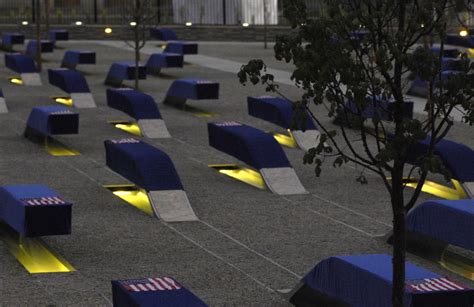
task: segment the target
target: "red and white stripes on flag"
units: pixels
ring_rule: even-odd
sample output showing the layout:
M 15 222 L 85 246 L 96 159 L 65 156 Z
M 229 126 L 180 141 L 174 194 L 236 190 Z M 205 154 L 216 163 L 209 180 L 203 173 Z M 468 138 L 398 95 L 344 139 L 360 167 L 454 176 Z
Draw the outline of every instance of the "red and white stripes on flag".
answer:
M 169 277 L 162 277 L 160 278 L 150 278 L 135 280 L 127 280 L 121 281 L 122 287 L 129 291 L 136 292 L 159 291 L 167 291 L 178 290 L 183 287 L 173 279 Z
M 427 278 L 419 280 L 407 281 L 405 286 L 413 292 L 429 292 L 450 291 L 454 291 L 465 290 L 465 287 L 457 283 L 452 281 L 446 277 L 441 277 L 437 278 Z
M 60 205 L 67 204 L 67 202 L 62 199 L 62 198 L 58 196 L 53 197 L 30 198 L 22 199 L 20 200 L 25 204 L 29 206 L 49 205 Z

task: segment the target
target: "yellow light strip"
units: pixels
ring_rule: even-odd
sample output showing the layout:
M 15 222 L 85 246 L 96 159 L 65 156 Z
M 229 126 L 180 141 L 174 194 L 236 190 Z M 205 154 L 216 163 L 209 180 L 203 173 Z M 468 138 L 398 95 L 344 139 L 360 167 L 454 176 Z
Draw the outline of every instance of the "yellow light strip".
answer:
M 55 102 L 71 107 L 73 106 L 73 101 L 70 97 L 60 96 L 53 96 L 51 97 Z
M 261 175 L 258 171 L 248 168 L 241 167 L 236 164 L 216 164 L 208 166 L 216 170 L 220 173 L 253 186 L 260 189 L 266 189 L 266 185 Z
M 274 138 L 278 141 L 278 143 L 287 147 L 292 148 L 298 148 L 298 146 L 290 130 L 288 130 L 288 135 L 283 134 L 279 133 L 273 133 Z
M 69 148 L 65 145 L 51 137 L 47 137 L 45 141 L 45 148 L 48 153 L 54 156 L 74 156 L 79 155 L 81 154 L 77 151 Z
M 184 111 L 188 112 L 197 117 L 203 117 L 207 118 L 214 117 L 218 114 L 216 113 L 210 112 L 194 107 L 187 105 L 184 106 Z
M 149 200 L 148 196 L 145 190 L 139 188 L 133 185 L 106 185 L 104 187 L 111 191 L 113 194 L 150 216 L 154 216 L 154 212 Z
M 474 58 L 474 48 L 470 48 L 468 49 L 467 50 L 468 58 Z
M 24 267 L 30 274 L 47 273 L 52 273 L 71 272 L 75 271 L 74 267 L 52 250 L 39 238 L 19 238 L 17 233 L 10 229 L 5 224 L 0 227 L 0 238 L 6 245 L 11 253 Z
M 17 77 L 12 77 L 8 79 L 10 80 L 9 81 L 14 84 L 21 85 L 23 85 L 23 80 L 21 78 Z
M 142 136 L 141 130 L 137 123 L 126 121 L 109 121 L 109 123 L 116 127 L 116 128 L 127 132 L 137 136 Z
M 452 179 L 452 182 L 455 188 L 454 189 L 438 183 L 431 181 L 426 180 L 422 188 L 422 192 L 437 196 L 444 199 L 451 200 L 455 200 L 466 199 L 467 196 L 460 183 L 456 180 Z M 418 183 L 416 179 L 410 178 L 404 178 L 405 182 L 406 182 L 406 186 L 410 187 L 414 189 L 417 187 Z
M 442 254 L 440 258 L 439 264 L 446 269 L 462 276 L 466 278 L 474 281 L 474 261 L 468 258 L 458 254 L 452 252 L 445 249 Z

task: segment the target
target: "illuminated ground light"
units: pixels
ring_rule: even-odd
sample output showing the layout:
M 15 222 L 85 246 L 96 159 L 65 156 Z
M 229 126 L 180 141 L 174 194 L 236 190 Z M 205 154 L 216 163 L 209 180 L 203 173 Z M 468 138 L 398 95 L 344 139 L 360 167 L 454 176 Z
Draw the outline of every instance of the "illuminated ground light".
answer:
M 473 260 L 453 252 L 446 249 L 444 250 L 440 258 L 441 258 L 439 262 L 444 268 L 471 280 L 474 280 L 474 264 Z
M 154 212 L 150 202 L 147 194 L 145 190 L 139 188 L 133 185 L 106 185 L 104 187 L 111 191 L 113 194 L 150 216 L 154 216 Z
M 185 26 L 189 27 L 193 25 L 192 22 L 187 22 L 186 21 Z
M 461 30 L 459 33 L 459 34 L 461 37 L 465 37 L 469 35 L 467 34 L 469 34 L 467 30 Z
M 422 192 L 437 196 L 444 199 L 451 200 L 457 200 L 469 198 L 468 197 L 458 180 L 451 180 L 452 184 L 453 184 L 454 188 L 449 187 L 432 181 L 425 181 L 425 182 L 422 188 Z M 404 182 L 406 186 L 415 189 L 418 185 L 418 180 L 413 178 L 404 178 Z
M 10 79 L 9 77 L 9 82 L 10 82 L 17 85 L 21 85 L 23 84 L 23 80 L 21 78 L 15 77 L 11 77 Z
M 23 21 L 20 23 L 24 26 L 28 25 L 29 24 L 28 21 Z
M 209 165 L 209 167 L 214 169 L 220 173 L 243 182 L 260 189 L 266 189 L 266 185 L 260 173 L 254 169 L 241 167 L 236 164 L 215 164 L 213 165 Z
M 60 96 L 55 96 L 51 97 L 55 102 L 66 105 L 67 106 L 72 107 L 73 105 L 73 101 L 70 97 Z
M 83 23 L 82 21 L 76 21 L 75 24 L 76 26 L 80 26 L 84 24 Z
M 218 114 L 216 113 L 215 113 L 203 110 L 192 106 L 186 105 L 184 105 L 184 109 L 183 110 L 194 115 L 195 116 L 199 117 L 203 117 L 207 118 L 214 117 Z
M 245 27 L 249 27 L 249 23 L 243 23 L 242 26 Z
M 134 27 L 138 24 L 137 23 L 133 21 L 128 24 L 133 27 Z
M 59 255 L 50 249 L 41 239 L 35 238 L 19 238 L 18 234 L 7 226 L 3 224 L 0 227 L 0 238 L 6 245 L 11 253 L 24 267 L 30 274 L 47 273 L 62 273 L 75 271 L 74 267 Z
M 60 142 L 50 137 L 47 137 L 45 141 L 45 148 L 48 153 L 54 156 L 76 156 L 81 154 L 77 151 L 68 147 Z
M 133 122 L 125 121 L 109 121 L 108 123 L 119 129 L 123 130 L 134 135 L 138 136 L 142 136 L 141 130 L 137 123 Z
M 107 34 L 111 34 L 113 32 L 112 28 L 108 27 L 107 26 L 104 30 L 105 33 Z
M 273 133 L 274 138 L 278 141 L 278 143 L 287 147 L 292 148 L 297 148 L 298 146 L 295 140 L 294 139 L 292 134 L 290 130 L 288 130 L 288 135 L 283 134 L 279 133 Z

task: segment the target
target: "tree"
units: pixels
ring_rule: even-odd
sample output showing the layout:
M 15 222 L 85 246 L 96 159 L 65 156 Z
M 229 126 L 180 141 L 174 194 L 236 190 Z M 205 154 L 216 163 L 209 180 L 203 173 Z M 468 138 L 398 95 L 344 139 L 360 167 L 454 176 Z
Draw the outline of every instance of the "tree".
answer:
M 472 83 L 470 74 L 473 68 L 469 61 L 464 61 L 462 71 L 444 78 L 441 73 L 441 64 L 444 48 L 443 41 L 451 21 L 450 17 L 469 9 L 469 0 L 325 0 L 325 14 L 317 18 L 308 17 L 304 0 L 284 0 L 284 14 L 294 30 L 293 34 L 278 37 L 274 48 L 276 59 L 294 63 L 295 68 L 292 77 L 296 85 L 304 91 L 301 100 L 294 102 L 296 125 L 304 125 L 306 113 L 310 115 L 318 124 L 322 133 L 318 144 L 306 153 L 303 163 L 314 164 L 317 177 L 321 172 L 321 165 L 327 156 L 334 157 L 333 163 L 336 167 L 351 162 L 379 175 L 390 196 L 393 218 L 393 279 L 392 300 L 393 306 L 403 306 L 405 275 L 406 232 L 405 225 L 406 214 L 416 203 L 428 173 L 435 172 L 450 176 L 439 157 L 434 154 L 434 146 L 445 137 L 453 124 L 451 113 L 456 108 L 464 112 L 463 122 L 474 124 L 474 108 Z M 428 95 L 425 117 L 416 119 L 405 118 L 403 112 L 406 96 L 407 78 L 411 75 L 417 75 L 428 84 Z M 267 91 L 276 92 L 284 97 L 262 60 L 252 60 L 242 67 L 238 75 L 241 83 L 264 84 Z M 360 129 L 353 132 L 343 125 L 337 125 L 335 131 L 321 120 L 325 114 L 315 114 L 307 107 L 311 102 L 326 110 L 330 119 L 338 115 L 347 118 L 355 115 Z M 413 146 L 425 138 L 429 139 L 429 148 L 414 166 L 407 163 L 408 153 Z M 420 178 L 417 188 L 409 195 L 403 177 L 417 170 Z M 439 54 L 431 51 L 423 39 L 429 36 L 441 43 Z M 373 118 L 367 119 L 364 114 L 368 108 L 375 110 Z M 359 134 L 360 146 L 354 144 L 352 133 Z M 387 109 L 383 101 L 393 100 L 393 109 Z M 393 120 L 390 124 L 382 120 L 381 112 Z M 362 174 L 357 181 L 366 182 Z M 352 102 L 353 109 L 348 108 L 348 101 Z
M 135 0 L 131 1 L 127 0 L 122 0 L 121 5 L 125 13 L 124 16 L 124 21 L 129 24 L 133 35 L 133 41 L 131 42 L 125 40 L 126 44 L 134 50 L 135 56 L 135 64 L 134 85 L 135 89 L 139 90 L 139 74 L 140 54 L 140 50 L 146 45 L 147 39 L 147 33 L 148 27 L 151 21 L 157 15 L 153 12 L 151 1 L 143 0 Z

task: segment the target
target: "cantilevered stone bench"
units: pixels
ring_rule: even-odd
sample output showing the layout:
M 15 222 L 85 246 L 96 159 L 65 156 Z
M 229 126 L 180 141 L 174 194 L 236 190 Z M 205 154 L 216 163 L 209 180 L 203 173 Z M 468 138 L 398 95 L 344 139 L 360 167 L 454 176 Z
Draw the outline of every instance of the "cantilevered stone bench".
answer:
M 163 41 L 173 41 L 178 39 L 176 34 L 173 30 L 166 28 L 150 28 L 150 36 L 156 39 Z
M 190 79 L 180 79 L 174 81 L 168 90 L 167 94 L 163 102 L 164 104 L 171 105 L 177 107 L 183 108 L 186 103 L 188 99 L 194 100 L 215 99 L 219 99 L 219 83 L 211 81 Z
M 34 58 L 36 57 L 37 48 L 38 42 L 37 44 L 37 40 L 29 40 L 27 46 L 25 54 L 30 56 Z M 48 40 L 41 40 L 41 53 L 50 53 L 54 52 L 54 44 L 52 41 Z
M 54 191 L 43 185 L 32 184 L 30 185 L 10 185 L 0 187 L 0 218 L 19 233 L 22 237 L 33 237 L 57 235 L 65 235 L 71 233 L 71 218 L 72 204 L 65 200 Z
M 150 56 L 146 64 L 146 70 L 148 74 L 159 75 L 163 68 L 183 68 L 183 55 L 179 54 L 169 53 L 155 53 Z
M 306 124 L 298 129 L 293 129 L 294 125 L 292 124 L 293 112 L 293 107 L 291 102 L 283 99 L 269 96 L 262 96 L 260 97 L 248 97 L 247 99 L 249 115 L 268 121 L 281 127 L 289 131 L 297 144 L 303 150 L 308 151 L 309 149 L 317 146 L 320 134 L 308 113 L 306 116 Z
M 444 42 L 446 45 L 450 45 L 462 47 L 467 48 L 474 48 L 474 39 L 473 37 L 469 35 L 464 37 L 461 36 L 457 33 L 449 33 L 451 34 L 447 34 L 445 39 Z
M 61 29 L 53 29 L 52 31 L 51 29 L 49 33 L 50 39 L 54 44 L 57 41 L 68 41 L 69 39 L 69 33 L 67 30 Z
M 469 250 L 474 251 L 474 230 L 472 226 L 474 221 L 474 200 L 430 200 L 418 206 L 409 213 L 407 217 L 407 231 L 423 235 L 435 239 L 439 241 Z
M 106 163 L 109 168 L 116 172 L 146 191 L 153 209 L 158 218 L 166 222 L 170 222 L 193 221 L 198 220 L 190 204 L 179 177 L 173 163 L 168 155 L 162 151 L 148 144 L 132 138 L 117 140 L 109 140 L 105 141 L 106 157 Z
M 156 278 L 147 278 L 124 280 L 112 280 L 113 307 L 145 306 L 176 307 L 206 307 L 207 305 L 195 295 L 180 284 L 170 277 L 160 277 Z
M 4 50 L 8 51 L 12 51 L 15 44 L 16 45 L 23 45 L 24 43 L 25 38 L 23 34 L 17 33 L 3 33 L 2 36 L 1 48 Z
M 5 66 L 14 71 L 20 74 L 20 78 L 24 85 L 38 86 L 42 85 L 39 73 L 38 73 L 36 65 L 32 57 L 18 53 L 13 53 L 9 54 L 5 54 Z
M 86 80 L 82 74 L 76 71 L 64 68 L 57 69 L 48 69 L 48 78 L 50 84 L 59 88 L 69 94 L 73 102 L 73 105 L 78 108 L 92 108 L 96 107 L 94 99 L 91 93 L 88 85 Z
M 135 90 L 126 88 L 121 88 L 119 89 L 107 89 L 107 103 L 109 107 L 119 110 L 129 115 L 136 120 L 139 127 L 143 135 L 149 138 L 167 138 L 171 137 L 159 110 L 154 100 L 151 96 Z
M 8 113 L 8 109 L 6 103 L 3 93 L 3 92 L 0 88 L 0 114 L 3 113 Z
M 186 55 L 198 54 L 198 45 L 197 43 L 182 41 L 171 41 L 167 42 L 166 46 L 163 52 L 166 53 L 173 53 L 177 54 Z
M 79 114 L 71 111 L 69 108 L 62 106 L 41 106 L 33 108 L 29 116 L 25 133 L 25 137 L 38 137 L 43 138 L 54 135 L 71 134 L 77 134 L 79 127 Z
M 371 254 L 369 255 L 338 256 L 325 259 L 315 266 L 301 281 L 296 287 L 289 301 L 297 306 L 335 306 L 370 307 L 391 306 L 392 272 L 392 257 L 384 254 Z M 466 287 L 455 281 L 414 265 L 406 261 L 406 269 L 404 306 L 417 307 L 426 306 L 449 307 L 453 306 L 466 307 L 471 306 L 474 302 L 474 290 Z
M 135 80 L 135 62 L 131 61 L 123 61 L 119 62 L 116 62 L 111 65 L 104 84 L 117 87 L 121 86 L 124 80 Z M 140 80 L 146 79 L 146 67 L 141 65 L 140 64 L 138 76 Z
M 259 171 L 263 179 L 268 187 L 273 193 L 281 195 L 303 194 L 307 193 L 300 181 L 281 147 L 272 135 L 263 132 L 255 128 L 235 122 L 222 122 L 218 123 L 208 123 L 209 145 L 244 162 L 253 168 Z
M 82 64 L 96 64 L 96 53 L 92 51 L 76 51 L 70 50 L 65 52 L 61 65 L 61 67 L 63 67 L 71 69 L 76 69 L 77 65 Z

